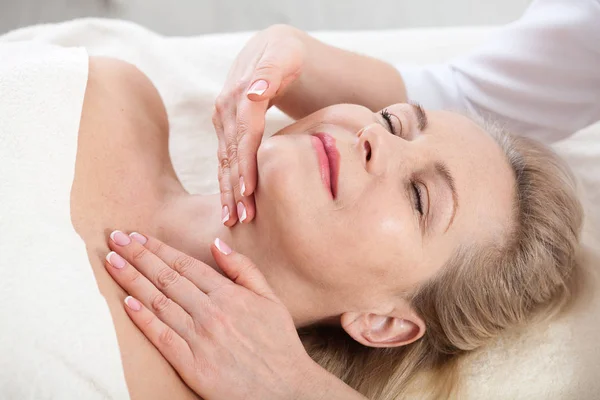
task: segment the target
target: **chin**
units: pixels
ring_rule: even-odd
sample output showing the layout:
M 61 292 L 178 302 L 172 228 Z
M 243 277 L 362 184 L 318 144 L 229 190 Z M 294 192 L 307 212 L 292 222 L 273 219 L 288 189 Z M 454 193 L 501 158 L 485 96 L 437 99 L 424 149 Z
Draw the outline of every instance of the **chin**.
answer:
M 308 137 L 298 138 L 299 134 L 290 136 L 272 137 L 265 141 L 259 148 L 257 156 L 258 174 L 259 178 L 255 196 L 257 215 L 257 221 L 266 222 L 274 233 L 295 236 L 292 231 L 303 226 L 311 221 L 317 221 L 323 211 L 323 201 L 328 201 L 318 173 L 314 154 L 308 152 L 313 151 Z M 314 163 L 313 169 L 309 163 Z
M 298 169 L 296 157 L 288 148 L 287 144 L 283 137 L 272 137 L 262 143 L 258 150 L 257 157 L 258 179 L 258 185 L 256 191 L 256 200 L 262 197 L 266 200 L 271 199 L 274 205 L 278 199 L 288 197 L 292 192 L 292 187 L 293 176 Z

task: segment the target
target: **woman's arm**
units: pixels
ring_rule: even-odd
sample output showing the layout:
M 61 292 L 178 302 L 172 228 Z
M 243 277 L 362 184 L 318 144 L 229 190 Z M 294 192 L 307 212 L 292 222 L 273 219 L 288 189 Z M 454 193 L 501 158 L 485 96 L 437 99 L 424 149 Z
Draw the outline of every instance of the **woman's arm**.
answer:
M 273 101 L 274 105 L 293 118 L 298 119 L 327 106 L 344 103 L 360 104 L 375 111 L 383 108 L 391 104 L 406 102 L 406 92 L 403 80 L 399 72 L 391 65 L 380 60 L 341 49 L 328 45 L 293 27 L 282 27 L 291 35 L 295 36 L 304 43 L 306 53 L 304 65 L 298 78 L 280 95 Z

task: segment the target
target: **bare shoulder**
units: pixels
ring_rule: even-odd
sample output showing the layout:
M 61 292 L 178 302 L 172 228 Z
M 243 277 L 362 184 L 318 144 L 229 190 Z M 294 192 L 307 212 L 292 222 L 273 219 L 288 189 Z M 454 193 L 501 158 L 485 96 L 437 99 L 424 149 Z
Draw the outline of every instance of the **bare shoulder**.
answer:
M 125 118 L 146 118 L 150 117 L 152 122 L 156 124 L 161 131 L 168 131 L 168 120 L 164 104 L 157 89 L 146 75 L 134 65 L 119 59 L 104 57 L 90 57 L 89 66 L 88 85 L 86 91 L 86 102 L 96 112 L 109 106 L 111 112 L 119 111 Z M 87 106 L 84 102 L 84 111 Z
M 168 153 L 168 122 L 162 101 L 152 82 L 136 67 L 123 61 L 107 58 L 90 58 L 89 73 L 80 123 L 74 179 L 71 192 L 71 214 L 73 225 L 86 244 L 90 264 L 100 291 L 109 307 L 118 341 L 126 381 L 131 399 L 195 399 L 196 395 L 186 386 L 170 365 L 129 319 L 123 308 L 124 292 L 105 271 L 105 257 L 109 250 L 106 244 L 108 233 L 115 228 L 130 231 L 137 230 L 153 234 L 156 225 L 153 219 L 163 204 L 166 191 L 164 182 L 176 182 Z

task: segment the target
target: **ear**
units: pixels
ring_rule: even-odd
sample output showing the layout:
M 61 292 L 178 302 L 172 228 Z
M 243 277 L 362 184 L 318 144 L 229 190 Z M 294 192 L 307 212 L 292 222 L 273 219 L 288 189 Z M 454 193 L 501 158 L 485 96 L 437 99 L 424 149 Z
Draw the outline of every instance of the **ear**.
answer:
M 421 338 L 425 332 L 425 322 L 407 306 L 400 309 L 396 309 L 389 315 L 383 315 L 375 313 L 365 312 L 347 312 L 342 314 L 341 319 L 342 328 L 356 341 L 366 346 L 373 347 L 396 347 L 409 344 Z

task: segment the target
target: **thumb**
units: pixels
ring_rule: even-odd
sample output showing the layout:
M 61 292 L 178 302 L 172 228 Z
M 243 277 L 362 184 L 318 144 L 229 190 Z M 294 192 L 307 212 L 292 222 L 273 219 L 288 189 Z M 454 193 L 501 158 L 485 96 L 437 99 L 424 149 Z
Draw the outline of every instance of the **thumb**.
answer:
M 269 100 L 275 97 L 281 85 L 282 79 L 282 71 L 278 68 L 270 63 L 264 63 L 258 65 L 256 69 L 252 80 L 246 94 L 251 101 L 261 101 Z
M 247 97 L 252 101 L 263 101 L 272 99 L 287 85 L 296 79 L 300 74 L 301 69 L 304 56 L 304 51 L 302 45 L 297 41 L 293 41 L 282 44 L 267 47 L 257 64 L 252 75 L 252 79 L 247 92 Z
M 211 252 L 217 264 L 222 270 L 233 282 L 250 290 L 261 296 L 276 302 L 280 304 L 280 301 L 274 293 L 262 273 L 250 259 L 243 255 L 234 251 L 224 242 L 220 238 L 216 238 L 211 247 Z

